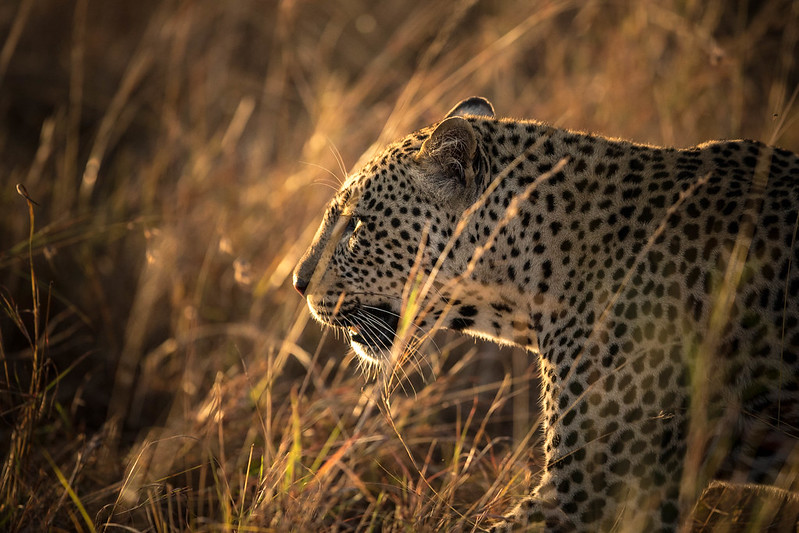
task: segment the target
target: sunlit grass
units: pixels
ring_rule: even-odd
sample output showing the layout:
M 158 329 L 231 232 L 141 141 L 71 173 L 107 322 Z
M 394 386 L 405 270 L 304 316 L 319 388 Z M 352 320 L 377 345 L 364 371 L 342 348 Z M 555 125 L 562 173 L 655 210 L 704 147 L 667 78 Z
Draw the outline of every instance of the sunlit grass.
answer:
M 87 0 L 69 3 L 20 1 L 0 4 L 0 346 L 0 431 L 3 468 L 0 529 L 207 531 L 430 531 L 482 527 L 535 485 L 539 465 L 536 363 L 528 355 L 443 334 L 408 361 L 425 375 L 404 375 L 386 391 L 357 373 L 357 363 L 342 342 L 312 323 L 302 301 L 289 286 L 290 273 L 318 225 L 322 207 L 360 157 L 399 135 L 434 121 L 465 96 L 489 96 L 501 116 L 533 117 L 563 126 L 648 142 L 686 146 L 714 138 L 757 138 L 799 151 L 796 109 L 788 104 L 797 82 L 797 3 L 776 0 L 742 13 L 727 2 L 434 2 L 374 3 L 364 1 L 124 3 L 124 8 Z

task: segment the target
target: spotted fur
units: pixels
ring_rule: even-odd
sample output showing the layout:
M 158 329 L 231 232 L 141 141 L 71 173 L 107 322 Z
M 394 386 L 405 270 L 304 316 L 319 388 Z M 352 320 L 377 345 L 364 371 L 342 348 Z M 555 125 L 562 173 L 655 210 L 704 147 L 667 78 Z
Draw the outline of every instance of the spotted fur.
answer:
M 494 527 L 498 531 L 528 524 L 554 531 L 586 530 L 674 531 L 687 515 L 701 488 L 712 478 L 765 483 L 796 489 L 796 477 L 777 476 L 784 465 L 796 461 L 799 418 L 799 252 L 796 242 L 799 211 L 799 159 L 796 154 L 752 141 L 711 142 L 687 149 L 653 147 L 555 128 L 533 121 L 496 119 L 489 101 L 474 97 L 456 106 L 444 120 L 395 142 L 349 178 L 329 205 L 315 240 L 295 270 L 294 282 L 319 322 L 348 331 L 353 346 L 366 363 L 389 372 L 403 347 L 440 326 L 537 352 L 540 362 L 546 467 L 538 488 Z

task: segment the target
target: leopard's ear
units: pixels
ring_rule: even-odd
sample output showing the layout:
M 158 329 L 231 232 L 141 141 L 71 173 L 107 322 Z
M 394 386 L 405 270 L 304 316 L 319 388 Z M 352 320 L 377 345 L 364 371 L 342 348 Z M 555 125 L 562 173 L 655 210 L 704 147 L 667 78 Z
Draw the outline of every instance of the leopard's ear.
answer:
M 490 118 L 495 118 L 494 109 L 490 101 L 485 98 L 475 96 L 462 101 L 450 110 L 446 117 L 447 118 L 458 116 L 482 116 Z
M 416 156 L 416 160 L 425 166 L 438 177 L 453 181 L 463 187 L 472 186 L 474 175 L 472 165 L 477 147 L 477 142 L 474 130 L 468 121 L 458 116 L 447 118 L 440 123 L 432 133 L 429 138 L 425 140 Z

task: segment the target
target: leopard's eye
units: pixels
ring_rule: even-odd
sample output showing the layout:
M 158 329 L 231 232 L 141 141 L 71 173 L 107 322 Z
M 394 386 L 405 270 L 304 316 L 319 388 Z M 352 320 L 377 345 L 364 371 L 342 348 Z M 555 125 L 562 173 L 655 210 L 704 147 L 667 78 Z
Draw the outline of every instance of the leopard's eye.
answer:
M 345 228 L 345 235 L 351 234 L 354 231 L 358 224 L 359 220 L 355 215 L 351 216 L 350 217 L 346 227 Z
M 360 219 L 352 214 L 347 222 L 341 237 L 342 241 L 348 244 L 350 247 L 354 245 L 356 231 L 360 225 Z

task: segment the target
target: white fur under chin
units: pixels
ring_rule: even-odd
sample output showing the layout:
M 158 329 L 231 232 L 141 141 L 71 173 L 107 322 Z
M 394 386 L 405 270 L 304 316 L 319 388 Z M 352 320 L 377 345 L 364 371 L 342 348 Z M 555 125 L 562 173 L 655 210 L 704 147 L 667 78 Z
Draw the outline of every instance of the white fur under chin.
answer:
M 372 355 L 365 346 L 358 343 L 350 343 L 355 352 L 358 356 L 362 364 L 366 365 L 370 367 L 376 366 L 380 366 L 381 362 L 378 358 Z
M 365 375 L 377 375 L 382 370 L 383 370 L 387 360 L 385 357 L 376 356 L 364 345 L 357 343 L 350 343 L 358 358 L 358 367 Z
M 390 351 L 385 351 L 381 350 L 376 352 L 375 349 L 358 343 L 350 343 L 353 349 L 358 358 L 358 367 L 361 372 L 369 378 L 384 378 L 392 374 L 396 369 L 396 356 Z

